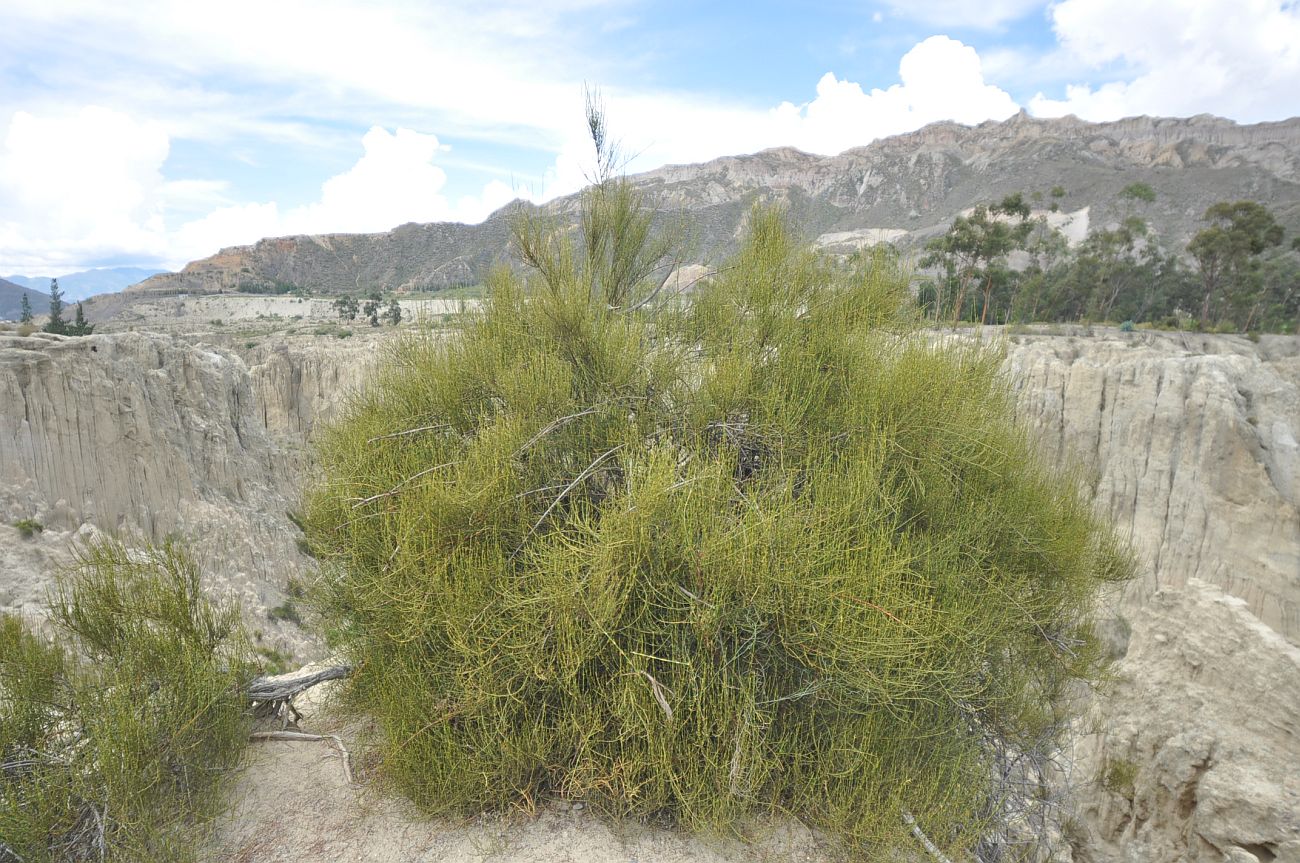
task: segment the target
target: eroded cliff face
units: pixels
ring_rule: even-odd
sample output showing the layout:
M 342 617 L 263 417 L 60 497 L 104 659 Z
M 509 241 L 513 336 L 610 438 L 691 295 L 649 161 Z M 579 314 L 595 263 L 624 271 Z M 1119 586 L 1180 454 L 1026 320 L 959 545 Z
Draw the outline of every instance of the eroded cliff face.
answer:
M 298 504 L 305 464 L 301 447 L 316 415 L 327 416 L 365 366 L 357 357 L 330 353 L 335 365 L 318 362 L 310 349 L 289 361 L 286 348 L 268 351 L 251 367 L 231 350 L 157 334 L 124 333 L 71 339 L 51 336 L 0 337 L 0 606 L 39 610 L 57 567 L 71 560 L 70 546 L 101 531 L 158 541 L 170 536 L 182 537 L 200 560 L 212 590 L 235 592 L 253 617 L 283 602 L 289 580 L 303 577 L 314 565 L 298 548 L 299 532 L 288 515 Z M 295 626 L 268 620 L 261 626 L 274 632 L 285 646 L 311 653 L 311 642 Z M 13 525 L 26 518 L 45 528 L 26 540 Z
M 1142 863 L 1175 863 L 1179 861 L 1300 861 L 1300 651 L 1250 613 L 1244 601 L 1194 578 L 1180 587 L 1160 589 L 1133 616 L 1133 637 L 1106 699 L 1095 702 L 1085 726 L 1095 729 L 1079 738 L 1075 763 L 1079 828 L 1074 839 L 1086 858 Z
M 1245 600 L 1252 612 L 1291 641 L 1300 642 L 1300 419 L 1300 341 L 1293 337 L 1264 337 L 1258 345 L 1238 336 L 1113 332 L 1098 336 L 1022 337 L 1008 347 L 1007 368 L 1015 384 L 1020 412 L 1037 428 L 1052 459 L 1076 458 L 1095 483 L 1098 509 L 1131 535 L 1143 562 L 1141 579 L 1128 591 L 1125 604 L 1136 608 L 1160 587 L 1177 587 L 1196 577 Z
M 57 533 L 90 524 L 100 529 L 137 531 L 156 540 L 173 533 L 194 535 L 201 550 L 248 591 L 257 583 L 280 584 L 308 563 L 297 551 L 286 511 L 295 507 L 308 471 L 304 446 L 316 428 L 334 416 L 382 350 L 383 338 L 270 337 L 249 348 L 227 347 L 167 335 L 123 333 L 79 339 L 2 337 L 0 341 L 0 522 L 34 518 Z M 1095 485 L 1098 507 L 1130 534 L 1144 562 L 1142 579 L 1128 591 L 1125 603 L 1136 608 L 1157 589 L 1199 578 L 1245 600 L 1253 613 L 1294 643 L 1300 637 L 1300 339 L 1270 336 L 1255 344 L 1239 337 L 1081 331 L 1072 335 L 1013 335 L 1006 338 L 1007 364 L 1022 415 L 1037 429 L 1051 459 L 1075 458 Z M 36 602 L 38 577 L 7 580 L 10 603 Z M 24 556 L 10 543 L 7 559 Z
M 338 416 L 349 395 L 361 387 L 369 370 L 383 350 L 384 336 L 363 336 L 344 340 L 326 337 L 275 338 L 248 349 L 233 348 L 245 362 L 262 426 L 289 452 L 300 450 L 309 442 L 313 433 Z

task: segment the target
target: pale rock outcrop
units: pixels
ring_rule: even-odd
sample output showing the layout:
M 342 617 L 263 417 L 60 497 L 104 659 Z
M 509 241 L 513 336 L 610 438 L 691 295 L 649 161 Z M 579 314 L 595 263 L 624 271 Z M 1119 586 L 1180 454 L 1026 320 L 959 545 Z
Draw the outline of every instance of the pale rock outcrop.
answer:
M 1128 591 L 1124 605 L 1137 608 L 1160 587 L 1180 586 L 1190 578 L 1202 579 L 1246 600 L 1253 613 L 1294 643 L 1300 639 L 1300 338 L 1265 336 L 1257 345 L 1241 337 L 1154 333 L 1120 333 L 1113 330 L 1090 336 L 1012 336 L 1005 365 L 1014 383 L 1019 411 L 1038 431 L 1052 460 L 1076 459 L 1095 484 L 1097 508 L 1130 534 L 1143 562 L 1140 579 Z
M 251 385 L 261 416 L 262 426 L 288 449 L 301 449 L 310 439 L 314 431 L 337 417 L 351 394 L 360 389 L 382 348 L 382 337 L 362 337 L 346 339 L 307 337 L 281 338 L 260 342 L 256 347 L 239 351 L 247 366 Z
M 155 334 L 121 333 L 77 338 L 50 336 L 0 337 L 0 521 L 10 524 L 28 517 L 48 527 L 40 536 L 10 543 L 0 561 L 5 567 L 0 580 L 12 606 L 37 605 L 52 577 L 52 566 L 65 559 L 68 542 L 85 524 L 106 531 L 158 541 L 175 534 L 184 538 L 200 561 L 214 590 L 233 590 L 251 611 L 280 604 L 287 581 L 308 571 L 312 562 L 297 550 L 298 533 L 286 513 L 297 505 L 300 479 L 295 466 L 264 427 L 245 364 L 231 352 Z M 284 637 L 306 643 L 300 635 L 290 630 Z
M 1084 833 L 1076 836 L 1076 859 L 1138 863 L 1248 861 L 1295 863 L 1300 855 L 1300 651 L 1250 613 L 1244 601 L 1194 578 L 1181 586 L 1159 590 L 1134 614 L 1132 639 L 1107 696 L 1094 703 L 1089 724 L 1097 729 L 1079 739 L 1076 755 L 1077 806 Z

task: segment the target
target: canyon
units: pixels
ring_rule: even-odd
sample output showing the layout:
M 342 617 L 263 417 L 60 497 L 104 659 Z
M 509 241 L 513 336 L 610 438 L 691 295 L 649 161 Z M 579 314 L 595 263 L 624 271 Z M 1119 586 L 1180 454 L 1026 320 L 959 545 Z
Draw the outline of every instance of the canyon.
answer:
M 1098 507 L 1130 537 L 1142 562 L 1140 578 L 1104 603 L 1100 623 L 1118 659 L 1113 687 L 1096 695 L 1071 744 L 1076 832 L 1067 837 L 1078 860 L 1300 860 L 1300 779 L 1291 767 L 1300 761 L 1300 352 L 1300 340 L 1056 326 L 1015 332 L 989 328 L 980 337 L 1002 352 L 1019 411 L 1053 461 L 1077 463 Z M 291 620 L 267 613 L 292 601 L 293 587 L 316 571 L 292 515 L 312 474 L 311 437 L 344 407 L 393 332 L 360 330 L 350 338 L 270 331 L 253 340 L 210 329 L 201 332 L 117 331 L 80 338 L 0 333 L 0 607 L 36 615 L 53 574 L 76 542 L 103 530 L 157 541 L 176 536 L 194 549 L 212 591 L 238 596 L 266 644 L 306 662 L 324 656 L 322 645 Z M 218 832 L 218 854 L 232 854 L 242 827 Z M 27 539 L 15 525 L 26 518 L 44 527 Z M 258 757 L 293 759 L 285 744 Z M 346 841 L 330 859 L 352 859 Z

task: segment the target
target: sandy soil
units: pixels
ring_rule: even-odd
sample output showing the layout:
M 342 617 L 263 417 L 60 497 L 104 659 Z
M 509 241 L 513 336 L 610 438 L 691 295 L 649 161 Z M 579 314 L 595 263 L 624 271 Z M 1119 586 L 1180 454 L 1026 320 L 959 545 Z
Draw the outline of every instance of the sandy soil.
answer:
M 366 782 L 364 766 L 357 766 L 358 782 L 349 786 L 339 752 L 332 743 L 321 741 L 257 741 L 251 744 L 250 763 L 232 788 L 229 808 L 216 822 L 203 856 L 207 863 L 353 863 L 525 863 L 765 863 L 779 861 L 839 861 L 844 856 L 831 844 L 801 825 L 787 823 L 760 829 L 749 842 L 724 837 L 696 837 L 631 823 L 611 824 L 596 819 L 580 807 L 557 802 L 538 812 L 456 821 L 423 818 Z M 305 733 L 339 734 L 355 757 L 355 729 L 332 718 L 320 701 L 328 683 L 299 697 L 298 708 L 306 715 L 299 725 Z

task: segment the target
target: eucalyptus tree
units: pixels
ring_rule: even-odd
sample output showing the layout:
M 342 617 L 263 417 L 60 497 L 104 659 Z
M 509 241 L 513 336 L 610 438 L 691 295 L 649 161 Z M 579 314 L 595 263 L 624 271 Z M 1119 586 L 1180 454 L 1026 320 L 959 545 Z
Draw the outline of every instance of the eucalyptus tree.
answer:
M 1202 282 L 1203 292 L 1201 311 L 1202 324 L 1208 326 L 1211 321 L 1211 313 L 1225 305 L 1239 307 L 1249 304 L 1252 294 L 1259 286 L 1254 278 L 1258 256 L 1267 249 L 1281 245 L 1284 231 L 1269 210 L 1257 202 L 1243 200 L 1234 203 L 1220 202 L 1208 208 L 1203 217 L 1209 226 L 1197 233 L 1188 245 L 1188 251 L 1196 261 Z

